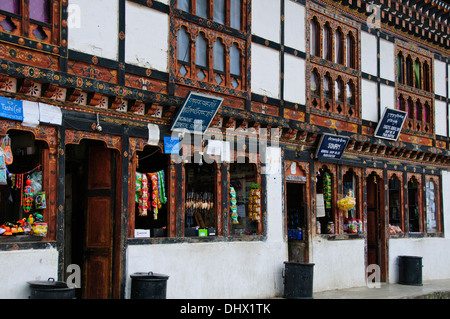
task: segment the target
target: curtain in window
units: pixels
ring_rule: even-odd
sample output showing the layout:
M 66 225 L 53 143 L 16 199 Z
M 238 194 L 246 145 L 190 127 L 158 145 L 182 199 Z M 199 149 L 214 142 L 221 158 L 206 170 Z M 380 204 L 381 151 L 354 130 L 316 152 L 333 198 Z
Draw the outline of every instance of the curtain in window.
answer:
M 400 54 L 398 54 L 397 57 L 397 80 L 399 83 L 403 83 L 403 56 Z
M 50 23 L 50 1 L 48 0 L 29 0 L 29 13 L 30 19 L 31 19 L 47 23 Z
M 225 0 L 214 0 L 214 21 L 219 22 L 217 23 L 224 24 L 225 22 Z
M 355 67 L 354 62 L 355 59 L 354 54 L 354 41 L 352 36 L 351 33 L 347 35 L 346 40 L 347 62 L 347 67 L 353 68 Z
M 241 28 L 241 0 L 231 0 L 230 6 L 231 4 L 230 11 L 230 27 L 240 30 Z
M 202 17 L 206 19 L 208 18 L 208 9 L 207 0 L 196 0 L 196 15 Z
M 329 59 L 330 51 L 329 53 L 330 39 L 330 31 L 328 27 L 326 25 L 323 29 L 323 57 L 322 55 L 323 59 L 331 60 Z
M 0 10 L 6 11 L 12 13 L 17 14 L 19 15 L 20 13 L 19 0 L 0 0 Z
M 182 26 L 178 32 L 177 39 L 177 58 L 180 62 L 181 61 L 189 63 L 190 62 L 189 45 L 189 37 L 184 26 L 183 28 Z
M 230 49 L 230 60 L 231 66 L 230 73 L 237 76 L 240 76 L 240 67 L 241 69 L 240 62 L 240 51 L 236 44 L 234 44 Z
M 319 54 L 319 43 L 317 38 L 318 36 L 319 29 L 317 23 L 313 20 L 311 20 L 310 25 L 310 41 L 311 51 L 311 55 L 318 56 Z
M 220 41 L 221 40 L 218 40 L 214 42 L 213 47 L 213 68 L 214 70 L 224 72 L 225 70 L 225 65 L 224 58 L 225 56 L 224 51 L 224 47 Z
M 190 0 L 178 0 L 177 3 L 177 8 L 184 11 L 189 12 L 190 10 Z
M 343 38 L 342 34 L 338 29 L 335 34 L 335 62 L 339 64 L 343 64 L 343 47 L 342 40 Z
M 415 87 L 417 88 L 421 88 L 420 83 L 421 82 L 420 71 L 421 67 L 420 66 L 420 62 L 416 61 L 414 63 L 415 82 Z
M 207 43 L 205 38 L 201 34 L 197 36 L 196 41 L 196 50 L 195 48 L 196 53 L 196 57 L 195 61 L 197 66 L 203 67 L 207 67 Z
M 318 95 L 317 86 L 317 81 L 315 72 L 313 71 L 310 76 L 310 88 L 312 92 L 313 95 Z

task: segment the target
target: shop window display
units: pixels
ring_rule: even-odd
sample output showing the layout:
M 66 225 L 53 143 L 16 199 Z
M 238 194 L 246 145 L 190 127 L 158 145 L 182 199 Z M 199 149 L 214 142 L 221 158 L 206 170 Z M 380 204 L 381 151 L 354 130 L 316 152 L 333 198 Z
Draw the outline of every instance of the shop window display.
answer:
M 258 231 L 258 224 L 261 223 L 261 190 L 260 185 L 257 180 L 257 170 L 255 164 L 247 163 L 232 163 L 230 166 L 230 211 L 231 221 L 230 234 L 238 236 L 243 235 L 256 235 Z
M 416 178 L 412 177 L 408 182 L 408 197 L 409 219 L 409 232 L 421 232 L 420 225 L 420 211 L 419 200 L 418 196 L 419 196 L 420 185 Z
M 352 234 L 358 233 L 362 233 L 362 221 L 360 212 L 358 210 L 359 205 L 357 205 L 358 197 L 358 193 L 359 189 L 356 175 L 351 168 L 344 174 L 343 179 L 343 198 L 338 201 L 338 208 L 343 211 L 344 223 L 344 232 Z
M 401 201 L 401 184 L 399 180 L 395 174 L 389 180 L 389 233 L 403 233 L 403 218 Z
M 216 164 L 198 163 L 190 163 L 185 165 L 185 236 L 196 236 L 203 237 L 216 235 L 217 226 L 216 221 L 215 192 L 216 194 Z
M 334 234 L 335 232 L 334 214 L 333 205 L 333 179 L 331 173 L 326 169 L 322 168 L 317 172 L 316 179 L 316 189 L 317 229 L 317 233 L 322 234 Z
M 150 237 L 163 237 L 167 236 L 167 231 L 168 209 L 167 200 L 169 195 L 167 178 L 168 156 L 162 153 L 160 148 L 147 146 L 143 151 L 137 153 L 136 182 L 135 205 L 135 229 L 141 229 L 150 230 Z
M 1 237 L 28 235 L 32 235 L 42 237 L 46 236 L 48 227 L 43 216 L 43 212 L 46 207 L 46 193 L 42 186 L 42 162 L 43 150 L 47 145 L 40 141 L 35 141 L 32 133 L 15 130 L 10 130 L 8 134 L 0 138 L 1 149 L 0 152 L 0 233 Z
M 437 190 L 437 186 L 431 178 L 426 184 L 426 210 L 427 228 L 427 232 L 438 232 L 438 216 L 437 211 L 438 213 Z

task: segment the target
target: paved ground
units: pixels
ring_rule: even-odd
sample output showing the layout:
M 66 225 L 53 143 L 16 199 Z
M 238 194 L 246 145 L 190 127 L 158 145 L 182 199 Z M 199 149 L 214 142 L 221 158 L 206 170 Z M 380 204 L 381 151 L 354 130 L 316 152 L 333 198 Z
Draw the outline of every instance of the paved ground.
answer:
M 423 281 L 423 286 L 403 285 L 394 283 L 388 284 L 382 283 L 380 288 L 374 288 L 362 287 L 346 289 L 318 292 L 314 292 L 313 295 L 314 299 L 416 299 L 414 298 L 423 299 L 450 299 L 450 279 L 446 280 Z

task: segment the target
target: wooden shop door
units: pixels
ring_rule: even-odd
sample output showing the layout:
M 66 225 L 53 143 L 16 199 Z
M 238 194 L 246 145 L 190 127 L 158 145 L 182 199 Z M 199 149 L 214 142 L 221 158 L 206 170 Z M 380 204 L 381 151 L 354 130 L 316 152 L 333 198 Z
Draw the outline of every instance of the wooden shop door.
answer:
M 382 282 L 386 282 L 387 266 L 387 256 L 385 224 L 384 193 L 384 182 L 379 176 L 372 172 L 367 178 L 367 248 L 367 265 L 377 264 L 380 268 L 380 278 Z
M 85 237 L 83 250 L 84 262 L 84 285 L 83 298 L 90 299 L 103 299 L 112 297 L 113 279 L 113 245 L 115 198 L 116 164 L 115 151 L 98 144 L 90 144 L 87 150 L 88 163 L 87 164 L 87 184 L 86 195 L 87 199 L 85 221 Z

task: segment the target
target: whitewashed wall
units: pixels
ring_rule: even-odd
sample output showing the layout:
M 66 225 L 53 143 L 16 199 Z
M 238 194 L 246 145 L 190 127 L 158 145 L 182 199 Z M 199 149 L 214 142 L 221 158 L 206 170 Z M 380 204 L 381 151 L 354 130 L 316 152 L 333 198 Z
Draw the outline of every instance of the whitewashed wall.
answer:
M 445 195 L 450 193 L 450 172 L 446 171 L 442 173 L 442 194 L 443 202 L 444 238 L 419 238 L 413 239 L 409 238 L 399 239 L 389 239 L 389 265 L 390 271 L 388 280 L 392 283 L 398 282 L 398 256 L 417 256 L 422 257 L 422 277 L 423 281 L 441 279 L 446 279 L 450 278 L 450 254 L 447 253 L 450 246 L 450 199 Z
M 284 68 L 283 72 L 284 78 L 284 100 L 301 104 L 306 104 L 306 96 L 305 85 L 306 79 L 305 75 L 306 63 L 305 59 L 288 54 L 284 54 Z M 305 25 L 305 7 L 295 2 L 288 0 L 283 0 L 285 5 L 284 28 L 284 36 L 285 46 L 292 48 L 300 52 L 305 52 L 305 34 L 306 30 Z
M 0 251 L 0 263 L 2 266 L 2 272 L 0 272 L 0 281 L 1 285 L 0 294 L 0 299 L 28 299 L 30 295 L 30 289 L 27 281 L 44 280 L 48 280 L 48 278 L 53 278 L 57 281 L 58 261 L 58 254 L 57 250 L 53 248 L 48 249 L 36 249 L 26 250 L 4 251 Z
M 98 0 L 94 1 L 88 0 L 71 0 L 70 4 L 80 8 L 76 12 L 80 14 L 78 27 L 69 28 L 68 45 L 69 49 L 85 53 L 114 60 L 118 60 L 118 0 Z
M 376 122 L 378 121 L 378 116 L 377 93 L 377 83 L 369 80 L 362 79 L 361 82 L 362 86 L 361 89 L 362 119 L 371 121 Z
M 434 78 L 434 90 L 435 94 L 437 94 L 441 96 L 446 96 L 446 63 L 440 61 L 436 59 L 434 59 L 434 66 L 433 70 Z
M 388 41 L 380 38 L 380 77 L 388 80 L 395 81 L 395 47 L 394 43 Z
M 306 45 L 305 15 L 305 7 L 296 2 L 285 0 L 285 15 L 284 19 L 285 39 L 284 37 L 285 45 L 302 52 L 306 51 L 305 45 Z
M 381 84 L 380 87 L 380 101 L 381 109 L 382 113 L 385 107 L 393 109 L 396 107 L 395 98 L 395 88 L 390 86 Z
M 364 286 L 365 284 L 365 254 L 364 249 L 365 243 L 363 239 L 345 240 L 340 240 L 332 241 L 318 237 L 314 237 L 310 247 L 310 262 L 314 264 L 314 272 L 313 291 L 316 292 L 327 290 L 342 289 L 346 288 Z
M 377 76 L 377 41 L 375 36 L 366 32 L 362 31 L 361 34 L 361 71 L 372 75 Z
M 280 98 L 280 56 L 279 51 L 258 44 L 252 43 L 251 75 L 251 91 L 254 93 L 268 96 L 274 98 Z
M 132 2 L 126 1 L 126 22 L 125 55 L 125 62 L 131 64 L 147 68 L 155 69 L 164 72 L 168 72 L 168 55 L 169 15 Z
M 305 69 L 306 67 L 304 59 L 288 54 L 284 54 L 284 100 L 291 101 L 289 102 L 304 104 L 306 103 L 305 94 Z
M 437 100 L 435 100 L 435 133 L 438 135 L 447 136 L 447 120 L 446 115 L 447 104 L 448 103 Z
M 273 172 L 269 175 L 264 175 L 267 183 L 267 240 L 251 242 L 232 242 L 186 243 L 145 245 L 131 245 L 127 247 L 127 290 L 126 295 L 129 299 L 131 284 L 130 275 L 136 272 L 145 272 L 152 271 L 170 276 L 167 283 L 167 298 L 190 298 L 194 299 L 225 298 L 267 298 L 277 296 L 282 296 L 284 287 L 282 278 L 283 262 L 288 260 L 287 244 L 283 230 L 284 218 L 282 203 L 282 176 L 280 171 Z
M 280 0 L 260 0 L 252 2 L 252 33 L 258 36 L 271 41 L 278 43 L 280 43 L 280 32 L 281 28 L 280 23 Z

